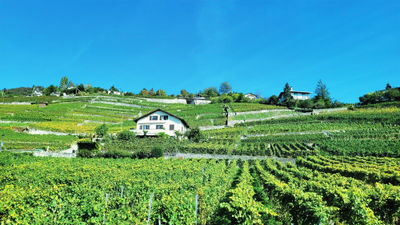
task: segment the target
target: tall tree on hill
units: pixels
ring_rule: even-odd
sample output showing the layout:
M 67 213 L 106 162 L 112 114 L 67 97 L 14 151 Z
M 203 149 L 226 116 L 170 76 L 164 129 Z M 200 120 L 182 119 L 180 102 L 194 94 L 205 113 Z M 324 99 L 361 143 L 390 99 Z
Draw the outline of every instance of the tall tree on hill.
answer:
M 68 76 L 64 76 L 63 78 L 62 76 L 59 87 L 60 91 L 63 91 L 68 88 L 69 84 L 69 81 L 67 77 Z
M 293 98 L 291 94 L 291 89 L 288 83 L 286 83 L 283 91 L 283 102 L 287 102 Z
M 188 97 L 189 93 L 187 90 L 183 89 L 180 91 L 181 96 L 185 98 L 186 97 Z
M 219 90 L 220 94 L 224 94 L 223 93 L 227 94 L 231 92 L 232 91 L 232 87 L 227 83 L 229 82 L 223 82 L 220 86 Z
M 161 89 L 159 89 L 156 91 L 156 95 L 159 96 L 166 96 L 166 91 Z
M 386 89 L 386 90 L 390 90 L 392 88 L 390 84 L 388 83 L 387 82 Z
M 152 87 L 148 93 L 150 96 L 153 96 L 157 93 L 155 93 L 153 88 Z
M 327 89 L 325 84 L 321 81 L 323 80 L 319 80 L 317 84 L 315 92 L 316 96 L 315 95 L 316 100 L 323 99 L 325 101 L 330 100 L 328 89 Z
M 148 96 L 149 94 L 146 88 L 143 88 L 139 94 L 141 96 Z
M 206 88 L 204 89 L 202 94 L 206 97 L 214 97 L 218 96 L 218 92 L 216 87 L 208 87 L 210 88 Z

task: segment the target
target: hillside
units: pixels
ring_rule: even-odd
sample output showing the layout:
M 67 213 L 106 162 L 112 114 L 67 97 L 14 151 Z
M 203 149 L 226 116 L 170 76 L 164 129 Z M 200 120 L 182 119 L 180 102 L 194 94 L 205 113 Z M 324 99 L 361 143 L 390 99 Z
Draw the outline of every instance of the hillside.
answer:
M 79 97 L 54 97 L 7 99 L 0 106 L 0 126 L 6 151 L 0 152 L 0 196 L 8 196 L 0 199 L 0 221 L 8 223 L 51 223 L 74 224 L 79 223 L 102 224 L 157 224 L 161 223 L 186 224 L 318 224 L 398 224 L 400 212 L 400 171 L 399 167 L 400 145 L 400 109 L 392 105 L 363 107 L 350 110 L 343 108 L 316 110 L 312 112 L 301 112 L 281 107 L 254 103 L 231 103 L 229 111 L 229 126 L 225 126 L 224 104 L 193 105 L 150 102 L 138 97 L 96 96 Z M 198 141 L 158 137 L 152 138 L 138 138 L 118 135 L 136 127 L 134 119 L 159 107 L 184 119 L 192 129 L 199 128 L 202 139 Z M 95 136 L 95 128 L 104 123 L 111 135 L 102 139 L 100 150 L 78 150 L 79 157 L 71 159 L 44 157 L 34 157 L 28 153 L 14 153 L 49 147 L 51 152 L 59 152 L 75 143 Z M 162 155 L 166 158 L 143 159 Z M 253 155 L 253 160 L 239 160 Z

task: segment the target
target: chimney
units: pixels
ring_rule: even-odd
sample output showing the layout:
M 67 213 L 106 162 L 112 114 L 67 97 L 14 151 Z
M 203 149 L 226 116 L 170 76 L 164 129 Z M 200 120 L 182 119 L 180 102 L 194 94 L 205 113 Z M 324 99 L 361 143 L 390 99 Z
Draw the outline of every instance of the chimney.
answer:
M 290 91 L 293 91 L 293 89 L 294 88 L 290 87 Z

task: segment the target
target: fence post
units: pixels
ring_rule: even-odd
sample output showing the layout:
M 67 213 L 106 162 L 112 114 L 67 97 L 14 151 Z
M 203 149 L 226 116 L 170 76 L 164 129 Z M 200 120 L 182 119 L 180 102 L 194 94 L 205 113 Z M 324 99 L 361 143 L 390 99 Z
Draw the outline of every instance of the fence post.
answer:
M 148 219 L 148 224 L 150 224 L 150 219 L 151 211 L 151 207 L 152 203 L 153 193 L 151 193 L 149 203 Z
M 195 201 L 195 224 L 197 224 L 197 218 L 198 204 L 198 194 L 196 194 Z
M 123 198 L 123 196 L 124 186 L 119 187 L 121 188 L 121 190 L 120 197 Z
M 106 213 L 104 212 L 107 210 L 108 198 L 109 197 L 108 193 L 106 193 L 105 206 L 106 204 L 105 210 L 103 213 L 103 224 L 105 224 L 105 219 Z

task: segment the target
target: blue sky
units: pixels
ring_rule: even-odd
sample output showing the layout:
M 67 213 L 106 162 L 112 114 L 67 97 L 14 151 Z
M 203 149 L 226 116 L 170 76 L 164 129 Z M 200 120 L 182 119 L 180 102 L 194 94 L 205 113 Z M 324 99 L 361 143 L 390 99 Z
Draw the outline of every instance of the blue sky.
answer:
M 0 0 L 0 65 L 1 89 L 24 86 L 58 84 L 62 76 L 66 75 L 75 83 L 81 83 L 108 88 L 113 85 L 125 91 L 139 92 L 143 88 L 163 89 L 176 95 L 182 88 L 194 93 L 211 86 L 218 87 L 221 82 L 228 81 L 236 92 L 259 92 L 266 97 L 279 93 L 287 81 L 295 90 L 314 91 L 319 78 L 326 84 L 333 98 L 345 102 L 356 102 L 359 96 L 371 91 L 383 89 L 388 82 L 393 86 L 400 86 L 400 1 L 338 0 L 300 0 L 296 1 L 248 0 L 239 1 L 209 0 L 142 0 Z

